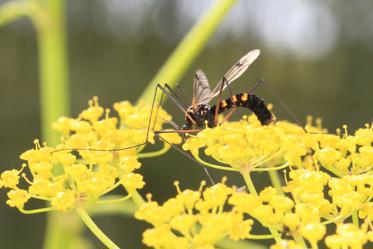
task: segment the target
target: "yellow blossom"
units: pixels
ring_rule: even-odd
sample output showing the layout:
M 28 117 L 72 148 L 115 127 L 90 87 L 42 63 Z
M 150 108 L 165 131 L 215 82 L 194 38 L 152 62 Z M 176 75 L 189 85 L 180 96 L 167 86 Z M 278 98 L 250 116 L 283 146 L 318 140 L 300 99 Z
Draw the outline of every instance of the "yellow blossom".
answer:
M 19 209 L 23 209 L 24 204 L 30 199 L 30 196 L 27 191 L 19 189 L 12 189 L 14 190 L 10 190 L 7 195 L 9 199 L 8 199 L 6 203 L 10 206 L 12 207 L 16 207 Z
M 302 227 L 300 231 L 301 231 L 302 236 L 308 240 L 311 244 L 312 245 L 316 245 L 318 241 L 322 239 L 324 236 L 326 232 L 326 226 L 322 224 L 315 222 L 311 223 L 309 223 L 303 226 Z
M 20 158 L 25 161 L 23 168 L 27 168 L 24 173 L 20 174 L 22 170 L 12 170 L 4 171 L 0 176 L 0 187 L 14 189 L 8 193 L 9 200 L 7 204 L 20 207 L 30 198 L 34 198 L 49 201 L 51 207 L 44 209 L 26 210 L 32 212 L 55 210 L 66 212 L 77 207 L 84 207 L 87 200 L 101 202 L 100 197 L 122 185 L 130 192 L 143 187 L 145 183 L 142 176 L 134 171 L 140 168 L 141 164 L 138 160 L 137 155 L 145 146 L 126 149 L 121 149 L 143 143 L 147 135 L 151 106 L 143 104 L 134 106 L 127 102 L 118 103 L 114 105 L 119 114 L 120 118 L 110 116 L 110 110 L 100 106 L 96 96 L 89 103 L 89 107 L 81 112 L 77 118 L 62 117 L 52 124 L 53 128 L 61 132 L 61 143 L 54 148 L 45 144 L 41 145 L 38 140 L 34 141 L 35 147 L 21 154 Z M 161 129 L 163 125 L 172 120 L 171 116 L 159 107 L 157 121 L 153 115 L 151 124 L 155 124 L 155 129 Z M 181 137 L 176 134 L 166 134 L 165 139 L 170 143 L 181 143 Z M 21 191 L 17 187 L 22 180 L 29 187 Z M 149 131 L 149 142 L 154 142 L 154 131 Z M 117 200 L 126 200 L 130 193 L 125 193 L 124 197 Z M 166 149 L 170 148 L 167 143 Z
M 175 198 L 171 198 L 162 205 L 150 200 L 146 203 L 136 212 L 135 216 L 137 219 L 144 220 L 152 224 L 155 228 L 147 229 L 143 234 L 143 242 L 147 245 L 156 248 L 213 248 L 214 243 L 227 236 L 233 240 L 245 239 L 250 237 L 250 232 L 253 224 L 253 220 L 245 218 L 244 213 L 239 211 L 239 209 L 229 204 L 228 199 L 235 194 L 235 189 L 225 185 L 225 178 L 222 182 L 203 190 L 204 182 L 202 182 L 199 191 L 187 190 L 181 191 L 177 182 L 175 183 L 178 193 Z M 242 203 L 236 195 L 232 202 Z M 182 243 L 181 247 L 174 245 L 178 240 Z
M 354 225 L 352 224 L 340 224 L 337 226 L 337 230 L 335 235 L 330 235 L 326 237 L 325 242 L 328 247 L 332 249 L 348 248 L 357 249 L 362 249 L 364 244 L 368 242 L 368 238 L 367 233 L 366 233 Z
M 142 189 L 145 184 L 143 180 L 143 176 L 139 174 L 133 173 L 128 173 L 130 174 L 126 174 L 121 180 L 121 183 L 127 188 L 131 190 L 134 189 Z
M 14 189 L 18 185 L 19 181 L 19 171 L 15 170 L 6 170 L 8 171 L 4 171 L 1 175 L 1 181 L 3 186 Z
M 76 197 L 74 192 L 70 190 L 64 190 L 66 191 L 56 193 L 55 196 L 52 197 L 51 202 L 52 207 L 55 207 L 56 209 L 57 210 L 65 212 L 73 208 L 76 202 Z

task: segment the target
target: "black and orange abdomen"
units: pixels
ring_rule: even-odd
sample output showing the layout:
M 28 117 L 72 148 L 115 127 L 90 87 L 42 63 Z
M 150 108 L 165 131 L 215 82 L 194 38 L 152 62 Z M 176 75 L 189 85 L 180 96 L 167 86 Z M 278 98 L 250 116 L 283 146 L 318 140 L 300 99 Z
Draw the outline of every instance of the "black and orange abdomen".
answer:
M 234 107 L 234 106 L 247 108 L 255 114 L 262 125 L 267 125 L 275 121 L 273 114 L 269 110 L 265 104 L 263 99 L 253 94 L 245 93 L 239 93 L 231 96 L 231 97 L 221 101 L 219 104 L 219 108 L 218 112 L 219 114 L 225 111 Z M 216 105 L 213 105 L 210 110 L 212 114 L 215 113 Z

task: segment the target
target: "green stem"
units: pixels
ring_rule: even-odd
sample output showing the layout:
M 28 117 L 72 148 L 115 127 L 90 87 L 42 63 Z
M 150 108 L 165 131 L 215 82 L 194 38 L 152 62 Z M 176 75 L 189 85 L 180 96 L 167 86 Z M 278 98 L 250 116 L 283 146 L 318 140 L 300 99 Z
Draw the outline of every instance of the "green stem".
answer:
M 50 0 L 48 1 L 37 1 L 41 10 L 35 18 L 38 42 L 40 81 L 40 94 L 41 98 L 40 102 L 42 130 L 43 139 L 52 146 L 59 142 L 59 135 L 51 129 L 51 123 L 61 116 L 69 114 L 69 101 L 67 77 L 68 77 L 66 51 L 65 26 L 65 1 L 61 0 Z M 54 212 L 48 215 L 46 233 L 44 244 L 44 249 L 71 249 L 75 247 L 75 243 L 79 240 L 79 234 L 81 227 L 76 216 L 69 214 L 61 214 Z M 72 228 L 71 224 L 77 227 Z M 69 220 L 68 224 L 65 220 Z M 73 221 L 70 219 L 77 219 Z
M 357 210 L 353 211 L 352 216 L 352 221 L 355 226 L 359 228 L 360 227 L 358 215 L 357 211 L 355 211 Z
M 201 159 L 198 154 L 198 151 L 191 151 L 192 154 L 197 161 L 208 167 L 209 167 L 222 170 L 229 171 L 237 171 L 235 172 L 240 171 L 236 169 L 231 167 L 222 166 L 210 163 L 207 162 Z
M 273 235 L 272 234 L 258 235 L 250 234 L 252 235 L 249 235 L 248 239 L 259 240 L 263 240 L 272 239 L 273 237 Z
M 56 210 L 52 207 L 47 207 L 45 208 L 34 209 L 32 210 L 19 209 L 20 212 L 24 214 L 32 214 L 41 213 L 53 211 Z
M 126 189 L 129 194 L 130 194 L 132 199 L 137 206 L 140 207 L 145 203 L 144 199 L 142 197 L 138 192 L 137 190 L 133 189 L 134 190 Z
M 251 172 L 241 172 L 242 175 L 250 193 L 255 195 L 258 196 L 258 194 L 254 185 L 251 178 L 250 173 Z M 277 230 L 270 228 L 268 228 L 269 230 L 276 242 L 280 242 L 281 240 L 281 238 Z
M 250 174 L 251 173 L 245 173 L 243 172 L 241 173 L 247 186 L 250 193 L 255 195 L 258 196 L 258 194 L 254 185 L 251 179 Z
M 69 114 L 69 99 L 67 77 L 68 77 L 66 51 L 65 24 L 65 2 L 62 0 L 50 0 L 48 1 L 39 1 L 43 6 L 47 14 L 47 21 L 42 25 L 37 26 L 37 30 L 39 50 L 40 89 L 41 102 L 40 100 L 43 138 L 52 146 L 59 142 L 60 135 L 51 129 L 51 125 L 58 117 Z
M 171 146 L 169 144 L 165 143 L 164 144 L 163 146 L 160 150 L 151 152 L 140 153 L 137 155 L 138 159 L 143 158 L 147 158 L 159 156 L 164 154 L 169 150 Z
M 281 180 L 279 176 L 277 171 L 268 171 L 268 175 L 269 174 L 272 185 L 274 186 L 279 194 L 284 195 L 284 193 L 282 189 L 282 185 Z
M 83 221 L 95 236 L 106 246 L 110 249 L 119 249 L 119 246 L 118 246 L 107 237 L 98 227 L 93 221 L 84 208 L 80 207 L 76 208 L 76 210 Z
M 175 50 L 150 83 L 139 99 L 147 102 L 151 102 L 157 83 L 167 83 L 171 86 L 175 85 L 185 72 L 193 61 L 201 51 L 217 28 L 223 19 L 223 18 L 237 0 L 217 0 L 213 5 L 202 17 L 198 22 L 189 32 Z
M 98 200 L 97 203 L 101 205 L 112 204 L 122 202 L 127 200 L 131 198 L 131 196 L 129 193 L 128 195 L 121 197 L 115 199 L 109 198 L 102 200 Z
M 92 215 L 122 215 L 126 217 L 133 217 L 138 207 L 133 201 L 127 201 L 125 202 L 117 203 L 113 204 L 101 205 L 95 205 L 89 210 L 87 211 Z M 116 196 L 112 197 L 115 198 L 115 197 Z

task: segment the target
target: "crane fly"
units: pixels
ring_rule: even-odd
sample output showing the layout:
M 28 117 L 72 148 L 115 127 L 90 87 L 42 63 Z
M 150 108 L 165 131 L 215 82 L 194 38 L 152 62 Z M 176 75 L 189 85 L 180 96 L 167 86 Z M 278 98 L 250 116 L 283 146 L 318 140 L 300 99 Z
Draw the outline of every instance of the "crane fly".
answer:
M 180 130 L 166 131 L 154 131 L 157 133 L 173 132 L 184 133 L 188 133 L 197 132 L 205 128 L 206 126 L 211 128 L 218 126 L 218 115 L 223 112 L 232 109 L 223 120 L 223 122 L 229 118 L 236 110 L 237 107 L 247 108 L 254 113 L 262 125 L 266 125 L 275 122 L 275 118 L 264 103 L 264 100 L 253 94 L 245 92 L 238 93 L 233 95 L 230 91 L 231 95 L 228 99 L 221 100 L 221 93 L 227 88 L 230 90 L 230 85 L 244 73 L 253 62 L 257 59 L 260 54 L 260 50 L 256 49 L 249 52 L 238 61 L 225 73 L 223 77 L 218 83 L 214 89 L 211 88 L 205 73 L 201 70 L 196 71 L 193 83 L 193 95 L 191 103 L 188 107 L 182 107 L 182 103 L 181 98 L 177 96 L 176 92 L 170 88 L 166 83 L 164 87 L 158 85 L 158 87 L 172 99 L 183 111 L 185 115 L 185 123 Z M 216 105 L 210 106 L 209 104 L 213 98 L 218 97 Z
M 161 137 L 161 133 L 176 133 L 183 134 L 199 132 L 207 127 L 211 128 L 215 127 L 219 124 L 218 115 L 224 111 L 231 110 L 225 117 L 222 122 L 226 120 L 235 112 L 237 107 L 247 108 L 254 113 L 262 125 L 267 125 L 272 123 L 276 120 L 265 104 L 263 99 L 249 92 L 244 92 L 233 94 L 230 89 L 230 85 L 244 73 L 253 62 L 257 59 L 260 54 L 260 50 L 254 49 L 246 54 L 229 69 L 215 87 L 212 90 L 206 76 L 202 70 L 197 70 L 194 77 L 193 86 L 193 95 L 189 104 L 180 96 L 189 97 L 178 85 L 174 90 L 167 84 L 162 85 L 158 83 L 155 89 L 146 134 L 146 138 L 143 143 L 127 147 L 111 149 L 107 150 L 90 148 L 58 149 L 55 152 L 63 150 L 90 151 L 101 151 L 112 152 L 136 148 L 147 144 L 151 130 L 156 136 L 173 147 L 193 161 L 200 165 L 193 157 L 181 149 L 167 141 L 166 139 Z M 185 116 L 185 123 L 180 129 L 174 122 L 168 122 L 176 129 L 164 130 L 154 130 L 158 115 L 159 107 L 161 106 L 164 95 L 167 95 L 183 112 Z M 155 112 L 154 122 L 152 123 L 154 108 L 158 90 L 162 91 L 159 103 Z M 231 96 L 229 98 L 222 100 L 220 95 L 228 87 Z M 210 106 L 209 104 L 214 97 L 218 97 L 215 105 Z M 212 178 L 204 165 L 202 165 L 211 182 L 213 183 Z

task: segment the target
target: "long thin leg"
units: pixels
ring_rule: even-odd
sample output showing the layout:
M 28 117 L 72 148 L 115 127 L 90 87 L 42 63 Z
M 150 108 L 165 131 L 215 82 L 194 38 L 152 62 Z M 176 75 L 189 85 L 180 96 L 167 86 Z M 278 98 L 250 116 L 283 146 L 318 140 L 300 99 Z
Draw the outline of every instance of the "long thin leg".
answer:
M 218 123 L 218 116 L 220 107 L 221 97 L 222 91 L 224 87 L 224 83 L 227 81 L 225 77 L 222 78 L 223 82 L 219 91 L 219 92 L 216 105 L 214 116 L 214 125 L 216 126 Z
M 173 144 L 169 142 L 165 139 L 158 135 L 159 139 L 163 140 L 165 142 L 184 155 L 189 159 L 198 164 L 202 166 L 205 172 L 205 173 L 209 179 L 209 180 L 213 186 L 215 184 L 213 179 L 206 167 L 206 166 L 197 161 L 196 159 L 189 154 L 184 151 L 178 147 Z
M 64 151 L 72 150 L 79 151 L 91 151 L 112 152 L 130 149 L 139 147 L 147 144 L 149 136 L 152 117 L 154 106 L 157 94 L 158 88 L 158 86 L 157 86 L 154 92 L 151 108 L 150 113 L 149 122 L 148 120 L 148 125 L 146 133 L 146 137 L 144 142 L 136 145 L 125 147 L 118 148 L 107 150 L 103 149 L 87 148 L 67 148 L 57 149 L 51 152 L 52 154 L 57 152 Z
M 185 90 L 181 85 L 177 84 L 176 86 L 176 90 L 177 88 L 181 94 L 183 94 L 188 100 L 190 104 L 192 102 L 192 98 L 189 96 Z
M 265 86 L 270 90 L 272 95 L 275 96 L 275 97 L 282 107 L 286 110 L 296 123 L 300 126 L 302 126 L 300 121 L 296 116 L 287 106 L 281 98 L 277 95 L 275 91 L 271 86 L 269 83 L 262 79 L 262 80 L 259 81 L 254 88 L 254 90 L 259 85 L 263 83 L 265 83 Z
M 192 133 L 196 133 L 202 131 L 202 129 L 194 129 L 184 130 L 176 129 L 174 130 L 160 130 L 154 131 L 155 134 L 168 133 L 176 133 L 181 134 Z
M 188 104 L 183 101 L 181 97 L 177 94 L 175 90 L 173 90 L 166 82 L 163 87 L 163 89 L 167 89 L 168 92 L 169 90 L 169 92 L 178 102 L 179 103 L 184 105 L 184 109 L 186 109 L 190 106 Z
M 222 91 L 224 88 L 224 84 L 226 84 L 230 93 L 230 96 L 233 96 L 233 94 L 232 92 L 229 84 L 225 77 L 223 77 L 223 82 L 220 89 L 219 93 L 215 110 L 214 117 L 215 127 L 218 123 L 218 117 L 220 106 Z M 232 114 L 228 114 L 229 116 L 230 117 L 233 113 Z
M 183 112 L 194 125 L 196 125 L 196 121 L 188 114 L 186 110 L 182 108 L 180 104 L 176 101 L 176 99 L 171 96 L 172 92 L 174 95 L 174 92 L 171 87 L 167 84 L 165 84 L 163 89 L 160 85 L 159 85 L 165 92 L 170 99 L 178 106 L 180 107 Z M 167 92 L 166 89 L 170 91 L 170 93 Z
M 161 106 L 162 106 L 163 99 L 165 91 L 162 90 L 162 93 L 160 98 L 159 103 L 157 107 L 157 110 L 155 115 L 154 122 L 152 128 L 153 132 L 154 131 L 156 123 L 157 120 L 160 107 Z M 151 114 L 150 118 L 152 118 L 152 111 Z M 158 86 L 157 87 L 158 89 Z
M 253 93 L 259 86 L 265 82 L 262 78 L 261 80 L 260 80 L 250 89 L 249 93 Z
M 156 100 L 158 89 L 162 91 L 162 94 L 161 99 L 163 99 L 163 95 L 165 94 L 184 112 L 187 116 L 187 114 L 184 108 L 177 101 L 172 95 L 172 93 L 168 93 L 160 84 L 157 84 L 153 97 L 148 124 L 145 141 L 142 143 L 130 146 L 118 148 L 107 150 L 103 149 L 87 148 L 69 148 L 57 149 L 51 153 L 55 153 L 61 151 L 73 150 L 80 151 L 93 151 L 112 152 L 119 151 L 136 148 L 147 144 L 148 142 L 150 131 L 154 107 Z M 153 130 L 155 125 L 157 118 L 159 108 L 159 104 L 156 112 L 156 116 L 154 119 L 153 127 Z
M 221 122 L 219 122 L 220 125 L 227 121 L 231 116 L 232 114 L 233 116 L 233 113 L 237 110 L 237 106 L 233 106 L 233 108 L 231 110 L 224 118 Z

